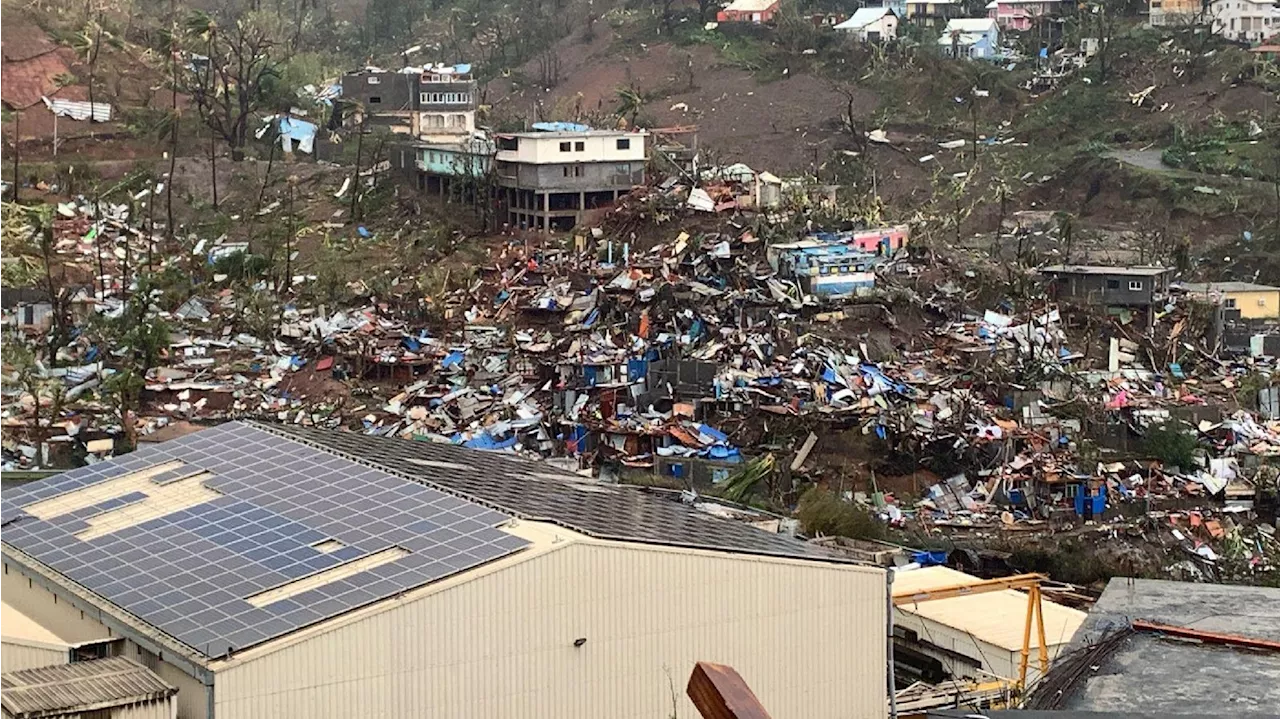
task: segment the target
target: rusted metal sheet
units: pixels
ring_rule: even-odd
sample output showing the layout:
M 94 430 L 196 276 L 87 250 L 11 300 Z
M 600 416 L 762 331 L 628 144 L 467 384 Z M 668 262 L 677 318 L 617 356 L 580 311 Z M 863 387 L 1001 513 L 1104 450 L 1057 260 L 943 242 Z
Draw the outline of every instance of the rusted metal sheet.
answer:
M 1280 651 L 1280 642 L 1237 635 L 1206 631 L 1183 627 L 1139 620 L 1134 620 L 1131 625 L 1135 630 L 1159 632 L 1167 635 L 1185 638 L 1196 639 L 1206 643 L 1210 643 L 1276 651 Z
M 687 688 L 687 694 L 704 719 L 770 719 L 767 711 L 742 677 L 731 666 L 698 661 L 691 675 Z

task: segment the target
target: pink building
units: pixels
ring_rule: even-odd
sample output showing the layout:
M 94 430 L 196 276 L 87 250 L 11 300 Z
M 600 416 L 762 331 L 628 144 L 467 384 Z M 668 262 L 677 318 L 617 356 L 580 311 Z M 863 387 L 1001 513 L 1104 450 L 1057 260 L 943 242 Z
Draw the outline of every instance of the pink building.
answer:
M 1057 14 L 1061 7 L 1061 0 L 992 0 L 986 7 L 988 11 L 988 17 L 996 20 L 1001 28 L 1018 31 L 1024 31 L 1030 29 L 1035 17 Z
M 776 14 L 780 4 L 780 0 L 735 0 L 717 13 L 717 22 L 740 22 L 758 24 L 770 23 Z

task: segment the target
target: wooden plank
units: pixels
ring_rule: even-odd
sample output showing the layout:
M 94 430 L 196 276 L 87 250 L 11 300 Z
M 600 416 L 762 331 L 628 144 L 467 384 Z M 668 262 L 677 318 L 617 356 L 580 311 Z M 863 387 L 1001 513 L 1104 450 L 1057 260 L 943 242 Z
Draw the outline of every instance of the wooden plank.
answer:
M 698 661 L 690 677 L 687 688 L 687 694 L 704 719 L 770 719 L 769 714 L 742 677 L 731 666 Z

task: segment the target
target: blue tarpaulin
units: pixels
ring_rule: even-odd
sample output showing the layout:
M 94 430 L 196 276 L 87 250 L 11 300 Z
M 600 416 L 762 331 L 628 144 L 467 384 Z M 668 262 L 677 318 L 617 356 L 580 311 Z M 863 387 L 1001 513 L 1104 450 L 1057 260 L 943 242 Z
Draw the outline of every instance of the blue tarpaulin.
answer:
M 946 551 L 921 551 L 912 553 L 912 561 L 919 564 L 923 567 L 941 565 L 945 564 L 948 554 Z
M 465 358 L 464 352 L 454 351 L 449 354 L 441 363 L 441 368 L 446 369 L 461 365 Z
M 486 433 L 481 433 L 475 437 L 462 443 L 464 447 L 483 450 L 498 450 L 513 447 L 517 442 L 517 437 L 514 435 L 507 439 L 503 440 L 499 440 L 492 437 Z
M 644 359 L 632 359 L 628 361 L 628 381 L 636 381 L 647 376 L 648 361 Z
M 697 426 L 699 432 L 704 435 L 711 438 L 718 443 L 728 443 L 729 439 L 727 435 L 712 427 L 706 424 L 701 424 Z
M 568 122 L 536 122 L 531 126 L 534 131 L 551 132 L 587 132 L 591 130 L 589 126 L 581 124 Z

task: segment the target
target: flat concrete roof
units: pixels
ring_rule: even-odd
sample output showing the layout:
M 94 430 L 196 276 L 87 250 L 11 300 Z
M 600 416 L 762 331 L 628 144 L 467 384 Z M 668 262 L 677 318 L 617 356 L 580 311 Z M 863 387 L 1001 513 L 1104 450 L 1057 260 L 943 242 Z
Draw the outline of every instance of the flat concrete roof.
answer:
M 1165 637 L 1154 632 L 1137 632 L 1123 639 L 1116 650 L 1074 683 L 1061 707 L 1077 711 L 1173 713 L 1206 716 L 1273 716 L 1280 705 L 1280 657 L 1275 653 L 1204 644 Z M 1072 641 L 1072 648 L 1084 647 L 1135 619 L 1261 639 L 1280 640 L 1280 589 L 1125 578 L 1113 578 Z
M 1128 275 L 1155 276 L 1171 272 L 1170 268 L 1147 266 L 1116 266 L 1094 265 L 1049 265 L 1039 269 L 1041 273 L 1058 274 L 1074 274 L 1107 275 L 1117 274 Z
M 1280 291 L 1280 287 L 1271 286 L 1247 282 L 1229 281 L 1225 282 L 1191 283 L 1176 283 L 1175 287 L 1189 292 L 1202 293 L 1221 292 L 1225 293 L 1238 292 L 1251 292 Z

